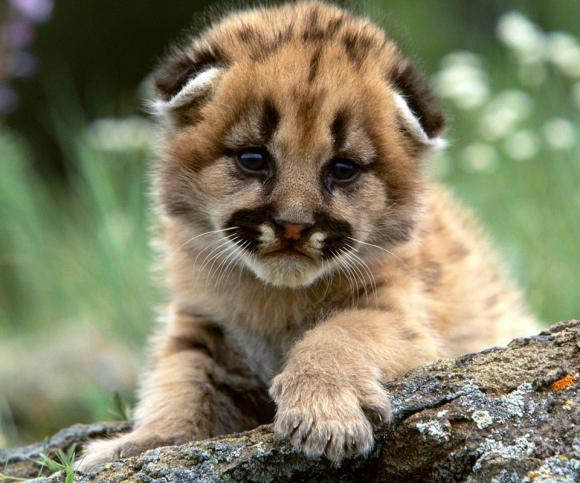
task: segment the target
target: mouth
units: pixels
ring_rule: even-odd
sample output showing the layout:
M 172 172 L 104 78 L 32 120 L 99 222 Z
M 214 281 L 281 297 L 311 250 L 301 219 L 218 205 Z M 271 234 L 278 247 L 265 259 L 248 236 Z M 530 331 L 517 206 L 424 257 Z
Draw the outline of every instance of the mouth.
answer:
M 271 257 L 272 256 L 281 256 L 290 258 L 291 257 L 312 259 L 312 257 L 308 254 L 296 247 L 285 247 L 273 250 L 264 255 Z

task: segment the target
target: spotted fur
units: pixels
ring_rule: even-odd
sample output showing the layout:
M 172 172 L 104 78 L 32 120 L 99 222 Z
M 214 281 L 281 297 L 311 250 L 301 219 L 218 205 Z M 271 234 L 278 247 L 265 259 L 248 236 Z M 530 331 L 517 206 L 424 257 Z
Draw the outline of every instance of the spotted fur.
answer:
M 119 438 L 90 445 L 81 468 L 138 453 L 144 449 L 248 429 L 273 420 L 276 432 L 308 455 L 327 455 L 335 464 L 349 457 L 368 454 L 373 446 L 372 421 L 390 418 L 389 401 L 381 383 L 421 364 L 502 343 L 535 329 L 535 322 L 492 253 L 481 230 L 445 190 L 429 181 L 422 171 L 430 152 L 441 145 L 444 121 L 430 90 L 393 42 L 373 23 L 329 4 L 313 1 L 232 13 L 176 49 L 160 66 L 155 76 L 156 98 L 153 103 L 162 130 L 162 145 L 155 177 L 156 203 L 159 226 L 158 244 L 171 300 L 154 342 L 153 366 L 144 379 L 133 432 Z

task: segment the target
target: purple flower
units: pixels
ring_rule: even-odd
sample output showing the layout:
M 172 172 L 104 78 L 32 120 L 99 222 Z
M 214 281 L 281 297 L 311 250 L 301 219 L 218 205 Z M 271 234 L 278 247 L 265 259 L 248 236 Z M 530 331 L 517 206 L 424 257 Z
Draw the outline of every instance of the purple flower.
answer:
M 34 41 L 35 35 L 33 27 L 30 23 L 24 20 L 14 20 L 7 24 L 4 28 L 3 36 L 6 43 L 12 47 L 19 48 L 27 47 Z
M 16 77 L 29 77 L 35 73 L 37 64 L 35 57 L 28 52 L 22 51 L 13 51 L 11 55 L 9 69 L 12 75 Z
M 51 15 L 53 7 L 53 0 L 10 0 L 11 5 L 24 16 L 33 22 L 40 23 L 46 21 Z
M 10 87 L 0 82 L 0 114 L 6 114 L 13 111 L 16 107 L 19 101 L 17 93 Z

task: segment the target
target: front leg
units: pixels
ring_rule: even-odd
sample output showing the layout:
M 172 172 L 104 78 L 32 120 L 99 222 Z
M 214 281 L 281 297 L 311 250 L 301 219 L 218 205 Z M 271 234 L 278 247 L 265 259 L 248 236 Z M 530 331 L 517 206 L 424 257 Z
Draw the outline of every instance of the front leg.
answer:
M 156 339 L 153 367 L 143 385 L 135 416 L 135 423 L 133 431 L 116 439 L 99 441 L 90 444 L 78 466 L 79 470 L 86 470 L 95 465 L 135 455 L 155 447 L 179 444 L 189 441 L 247 429 L 258 424 L 251 414 L 245 414 L 233 403 L 245 397 L 256 404 L 256 395 L 260 392 L 238 367 L 232 373 L 229 358 L 234 358 L 234 354 L 225 346 L 220 329 L 201 318 L 183 311 L 174 311 L 168 326 Z
M 270 393 L 278 407 L 275 419 L 275 430 L 281 436 L 289 439 L 294 446 L 310 456 L 325 455 L 336 464 L 345 458 L 357 455 L 368 455 L 374 444 L 372 426 L 366 414 L 387 422 L 390 417 L 390 406 L 388 397 L 382 388 L 382 382 L 421 364 L 437 359 L 439 354 L 435 338 L 422 331 L 410 320 L 405 320 L 403 313 L 375 310 L 348 310 L 330 318 L 311 330 L 292 348 L 283 371 L 272 382 Z

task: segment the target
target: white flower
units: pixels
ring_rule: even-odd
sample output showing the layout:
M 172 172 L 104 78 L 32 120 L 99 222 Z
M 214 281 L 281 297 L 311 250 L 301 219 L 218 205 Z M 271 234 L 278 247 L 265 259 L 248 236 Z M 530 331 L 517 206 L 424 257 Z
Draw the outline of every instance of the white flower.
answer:
M 543 135 L 548 145 L 554 149 L 561 150 L 568 149 L 574 146 L 576 139 L 576 134 L 574 126 L 569 120 L 562 118 L 553 118 L 546 122 L 542 128 Z
M 96 120 L 89 125 L 85 132 L 85 138 L 87 142 L 93 149 L 103 151 L 121 151 L 151 149 L 155 138 L 155 131 L 153 123 L 143 118 L 137 116 L 120 119 L 115 119 L 105 118 Z
M 580 108 L 580 81 L 576 82 L 572 88 L 572 99 L 577 107 Z
M 538 153 L 540 145 L 540 143 L 536 134 L 529 130 L 521 130 L 507 137 L 503 144 L 505 152 L 513 159 L 520 161 L 528 160 Z
M 580 46 L 576 38 L 569 33 L 561 32 L 556 32 L 549 35 L 548 48 L 548 56 L 550 61 L 564 74 L 571 77 L 580 77 Z
M 509 90 L 498 94 L 486 107 L 480 121 L 480 130 L 483 136 L 489 140 L 496 140 L 506 136 L 513 131 L 519 122 L 529 116 L 533 109 L 533 99 L 526 92 L 518 90 Z
M 492 145 L 480 142 L 476 142 L 469 145 L 462 150 L 461 155 L 461 161 L 463 166 L 467 171 L 480 172 L 493 172 L 497 167 L 499 162 L 499 158 L 495 149 Z
M 497 25 L 497 35 L 501 42 L 514 51 L 517 56 L 523 61 L 530 62 L 542 60 L 545 56 L 546 44 L 544 33 L 528 18 L 520 12 L 512 11 L 501 16 Z
M 448 54 L 441 60 L 441 64 L 444 68 L 460 66 L 466 66 L 471 67 L 477 69 L 481 69 L 482 65 L 481 60 L 478 54 L 468 51 L 456 51 Z
M 481 105 L 489 97 L 489 89 L 487 75 L 483 69 L 479 58 L 477 55 L 470 52 L 461 51 L 452 53 L 446 56 L 441 63 L 441 70 L 435 75 L 434 82 L 435 89 L 440 96 L 449 99 L 453 102 L 461 109 L 470 109 Z

